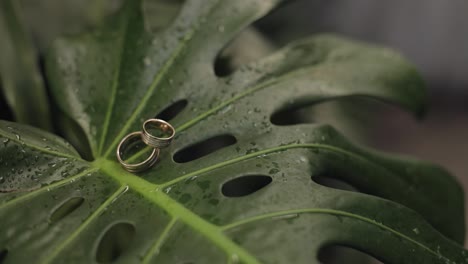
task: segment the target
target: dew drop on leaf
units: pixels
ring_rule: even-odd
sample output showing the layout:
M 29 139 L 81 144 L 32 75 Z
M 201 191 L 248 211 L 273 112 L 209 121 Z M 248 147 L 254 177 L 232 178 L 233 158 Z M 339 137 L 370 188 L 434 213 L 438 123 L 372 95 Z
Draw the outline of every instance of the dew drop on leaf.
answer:
M 169 194 L 171 192 L 172 188 L 172 186 L 170 186 L 168 187 L 163 191 L 167 194 Z
M 300 215 L 293 213 L 295 214 L 289 214 L 272 217 L 275 219 L 291 219 L 296 218 Z
M 229 263 L 233 264 L 237 264 L 240 263 L 240 260 L 238 255 L 237 254 L 233 254 L 232 253 L 231 258 Z

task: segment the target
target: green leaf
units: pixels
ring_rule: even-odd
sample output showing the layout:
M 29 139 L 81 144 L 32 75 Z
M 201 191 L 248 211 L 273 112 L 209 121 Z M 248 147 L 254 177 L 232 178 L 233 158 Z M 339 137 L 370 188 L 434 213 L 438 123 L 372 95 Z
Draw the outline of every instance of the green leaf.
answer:
M 107 16 L 116 11 L 119 6 L 121 1 L 103 0 L 83 0 L 79 1 L 69 0 L 43 0 L 39 1 L 31 0 L 17 0 L 16 3 L 21 6 L 19 14 L 28 29 L 28 33 L 33 37 L 35 46 L 40 54 L 44 54 L 49 48 L 51 43 L 58 37 L 62 35 L 69 35 L 84 31 L 95 26 Z
M 127 1 L 121 11 L 92 33 L 57 41 L 48 58 L 47 70 L 53 96 L 63 112 L 77 123 L 85 135 L 92 151 L 93 161 L 85 161 L 64 140 L 34 128 L 4 121 L 0 122 L 0 218 L 4 232 L 0 232 L 0 251 L 5 263 L 104 263 L 114 261 L 130 263 L 318 263 L 317 255 L 321 248 L 333 244 L 344 245 L 364 251 L 388 263 L 467 263 L 466 252 L 460 244 L 464 240 L 463 196 L 460 186 L 443 169 L 420 161 L 389 156 L 354 146 L 327 124 L 273 125 L 269 118 L 278 111 L 345 97 L 360 96 L 397 104 L 419 114 L 425 105 L 422 83 L 415 71 L 406 61 L 392 51 L 328 35 L 318 36 L 295 42 L 267 57 L 243 66 L 227 77 L 216 77 L 213 67 L 216 56 L 241 30 L 274 8 L 280 1 L 250 1 L 188 0 L 175 20 L 162 30 L 153 33 L 146 31 L 139 1 Z M 169 121 L 176 127 L 177 135 L 169 149 L 163 149 L 159 162 L 152 169 L 136 175 L 122 170 L 115 157 L 116 146 L 123 136 L 140 128 L 143 121 L 180 102 L 187 102 L 187 107 Z M 316 183 L 319 176 L 327 176 L 348 182 L 364 193 L 339 190 Z M 194 151 L 182 154 L 189 147 L 215 137 L 221 149 L 207 155 Z
M 15 119 L 19 122 L 25 123 L 40 127 L 44 129 L 51 130 L 50 111 L 42 77 L 38 68 L 36 53 L 33 45 L 19 16 L 20 8 L 19 2 L 6 0 L 0 2 L 0 73 L 3 91 L 7 102 L 13 112 Z

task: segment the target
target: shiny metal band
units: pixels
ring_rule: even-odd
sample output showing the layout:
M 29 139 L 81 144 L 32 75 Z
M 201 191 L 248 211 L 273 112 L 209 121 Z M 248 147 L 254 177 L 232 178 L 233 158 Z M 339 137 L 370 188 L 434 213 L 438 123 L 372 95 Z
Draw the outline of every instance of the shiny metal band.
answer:
M 120 163 L 127 171 L 132 172 L 141 172 L 146 170 L 150 168 L 157 162 L 159 155 L 160 151 L 158 148 L 154 148 L 148 158 L 143 161 L 139 163 L 132 164 L 130 163 L 126 163 L 122 158 L 122 154 L 126 151 L 129 144 L 137 140 L 142 140 L 142 132 L 138 131 L 139 132 L 133 132 L 124 137 L 120 142 L 117 148 L 117 153 L 116 151 L 117 158 Z
M 154 148 L 164 148 L 170 145 L 172 141 L 175 134 L 175 129 L 167 122 L 163 120 L 159 119 L 148 119 L 143 123 L 142 132 L 141 138 L 143 142 L 150 146 Z M 153 135 L 148 131 L 151 127 L 155 128 L 169 135 L 168 137 L 157 137 Z

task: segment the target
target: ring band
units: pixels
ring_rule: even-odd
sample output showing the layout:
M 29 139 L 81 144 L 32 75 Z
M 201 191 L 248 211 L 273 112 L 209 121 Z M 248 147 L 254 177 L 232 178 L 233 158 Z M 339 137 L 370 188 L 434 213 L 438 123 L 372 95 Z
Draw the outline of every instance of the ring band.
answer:
M 122 158 L 122 154 L 126 149 L 130 143 L 135 140 L 141 140 L 142 136 L 142 132 L 138 131 L 139 132 L 133 132 L 124 137 L 120 142 L 117 148 L 117 158 L 120 163 L 127 171 L 132 172 L 141 172 L 150 168 L 155 164 L 159 156 L 160 150 L 156 148 L 153 149 L 149 157 L 145 160 L 139 163 L 131 164 L 125 162 Z
M 148 119 L 143 123 L 143 127 L 141 137 L 142 141 L 148 145 L 154 148 L 164 148 L 170 145 L 175 134 L 175 129 L 167 122 L 163 120 L 159 119 Z M 150 126 L 154 127 L 170 135 L 167 137 L 157 137 L 152 135 L 148 132 L 148 128 L 150 128 Z

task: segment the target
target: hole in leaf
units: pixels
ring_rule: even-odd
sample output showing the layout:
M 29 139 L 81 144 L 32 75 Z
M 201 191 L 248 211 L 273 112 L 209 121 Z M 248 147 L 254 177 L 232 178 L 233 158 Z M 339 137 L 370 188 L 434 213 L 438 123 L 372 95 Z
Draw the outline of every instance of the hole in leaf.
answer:
M 384 263 L 369 255 L 359 250 L 354 249 L 350 247 L 338 245 L 331 245 L 322 248 L 319 252 L 318 257 L 319 261 L 323 264 L 341 264 L 345 263 L 350 264 L 382 264 Z
M 4 262 L 8 254 L 8 250 L 6 249 L 4 249 L 0 251 L 0 264 Z
M 306 123 L 311 123 L 314 121 L 313 116 L 313 109 L 314 105 L 300 106 L 294 106 L 282 109 L 276 112 L 272 115 L 270 120 L 274 125 L 283 126 L 299 124 Z
M 56 127 L 56 131 L 60 131 L 59 136 L 65 137 L 69 143 L 80 153 L 81 157 L 86 160 L 91 161 L 94 159 L 89 141 L 84 131 L 80 125 L 73 119 L 69 117 L 53 104 L 51 104 L 51 110 L 54 114 L 54 118 L 53 122 Z
M 0 93 L 0 119 L 13 121 L 13 114 L 11 110 L 8 106 L 4 97 L 3 93 Z M 2 81 L 0 77 L 0 91 L 2 91 L 2 89 L 1 85 Z
M 171 120 L 172 119 L 176 116 L 183 110 L 184 110 L 188 103 L 188 101 L 184 99 L 177 101 L 167 107 L 163 110 L 157 115 L 156 114 L 155 118 L 160 119 L 167 121 Z
M 231 145 L 235 144 L 237 141 L 235 137 L 231 135 L 220 135 L 208 139 L 185 148 L 175 153 L 173 158 L 175 162 L 184 163 L 195 160 L 212 153 L 216 151 Z
M 102 263 L 110 263 L 116 261 L 131 244 L 135 234 L 135 229 L 133 225 L 129 223 L 117 223 L 107 230 L 99 243 L 96 254 L 96 258 L 97 262 Z
M 215 62 L 214 67 L 215 74 L 219 77 L 222 77 L 227 76 L 231 73 L 233 72 L 233 67 L 231 64 L 232 59 L 228 57 L 228 55 L 221 54 L 216 58 Z
M 50 219 L 50 223 L 54 223 L 62 219 L 74 211 L 82 205 L 84 201 L 84 198 L 80 197 L 74 197 L 69 199 L 62 204 L 51 214 Z
M 342 180 L 326 175 L 315 175 L 317 176 L 312 176 L 311 180 L 320 185 L 336 189 L 349 191 L 358 192 L 359 192 L 359 190 L 350 184 Z
M 233 179 L 223 184 L 222 188 L 222 192 L 224 196 L 231 197 L 240 197 L 248 195 L 253 193 L 265 187 L 272 182 L 272 178 L 268 176 L 262 175 L 247 175 L 249 176 L 244 176 Z
M 219 77 L 224 77 L 229 75 L 241 66 L 271 54 L 274 50 L 273 44 L 269 41 L 253 27 L 249 27 L 244 30 L 234 37 L 221 51 L 217 56 L 214 62 L 214 72 Z
M 323 101 L 316 101 L 303 99 L 299 99 L 291 104 L 280 109 L 273 114 L 270 119 L 273 124 L 281 126 L 315 122 L 322 123 L 328 123 L 339 129 L 343 127 L 345 128 L 351 126 L 357 129 L 370 128 L 375 122 L 378 113 L 382 111 L 384 107 L 388 107 L 388 104 L 370 97 L 358 96 L 345 96 Z

